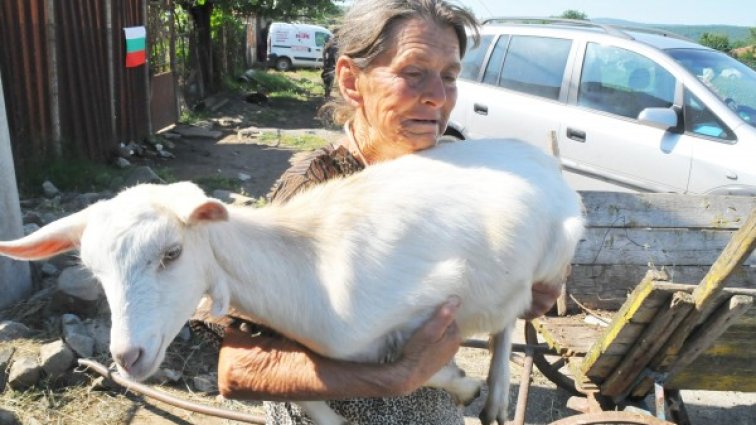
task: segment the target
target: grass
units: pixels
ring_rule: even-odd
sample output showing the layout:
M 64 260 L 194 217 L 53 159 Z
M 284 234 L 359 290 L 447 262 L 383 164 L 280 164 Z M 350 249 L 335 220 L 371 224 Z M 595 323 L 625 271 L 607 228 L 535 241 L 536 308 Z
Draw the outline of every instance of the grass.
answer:
M 262 91 L 272 98 L 288 98 L 300 100 L 305 100 L 310 97 L 319 96 L 324 94 L 319 70 L 312 70 L 301 69 L 291 72 L 281 72 L 273 70 L 256 70 L 252 73 L 250 82 L 246 83 L 228 82 L 232 89 L 242 91 Z
M 49 180 L 60 190 L 66 192 L 99 192 L 111 188 L 113 181 L 122 180 L 128 171 L 119 169 L 107 164 L 81 159 L 55 159 L 36 166 L 21 179 L 20 190 L 22 197 L 36 196 L 42 193 L 41 185 L 44 181 Z
M 286 147 L 301 150 L 312 150 L 320 148 L 326 145 L 328 141 L 321 137 L 310 134 L 279 134 L 272 132 L 263 132 L 260 136 L 260 141 L 265 144 L 276 144 L 281 147 Z
M 205 176 L 192 179 L 192 181 L 198 185 L 207 193 L 211 194 L 216 190 L 226 190 L 241 194 L 245 194 L 240 180 L 236 178 L 227 177 L 219 175 L 214 176 Z

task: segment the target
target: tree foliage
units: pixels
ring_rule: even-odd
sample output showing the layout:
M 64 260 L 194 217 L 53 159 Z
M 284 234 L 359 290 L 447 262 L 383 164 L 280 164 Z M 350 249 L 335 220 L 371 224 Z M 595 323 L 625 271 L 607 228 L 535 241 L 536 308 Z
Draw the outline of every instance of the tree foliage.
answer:
M 338 13 L 339 8 L 335 0 L 179 0 L 179 4 L 186 9 L 201 7 L 210 7 L 222 12 L 240 16 L 254 15 L 272 19 L 287 20 L 316 20 L 330 14 Z
M 565 11 L 559 16 L 557 17 L 565 19 L 584 20 L 588 20 L 588 16 L 584 12 L 573 9 L 570 9 Z
M 699 43 L 705 46 L 710 47 L 717 50 L 725 52 L 729 52 L 732 48 L 732 46 L 728 36 L 723 34 L 705 32 L 707 33 L 703 33 L 699 40 Z

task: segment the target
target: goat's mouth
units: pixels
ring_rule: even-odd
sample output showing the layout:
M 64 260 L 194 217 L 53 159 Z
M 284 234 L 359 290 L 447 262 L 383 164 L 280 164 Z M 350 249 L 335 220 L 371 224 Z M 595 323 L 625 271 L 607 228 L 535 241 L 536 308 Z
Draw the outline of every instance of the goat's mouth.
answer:
M 142 353 L 136 361 L 127 369 L 117 362 L 116 363 L 118 371 L 121 375 L 139 382 L 144 381 L 156 372 L 164 359 L 167 347 L 165 341 L 165 337 L 161 337 L 160 342 L 156 349 L 143 349 Z

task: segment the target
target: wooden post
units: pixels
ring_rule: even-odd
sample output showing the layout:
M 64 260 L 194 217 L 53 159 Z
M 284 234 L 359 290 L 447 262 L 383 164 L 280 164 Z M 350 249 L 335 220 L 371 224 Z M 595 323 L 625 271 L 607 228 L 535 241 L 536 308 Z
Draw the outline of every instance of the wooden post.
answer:
M 154 134 L 153 127 L 151 109 L 151 88 L 150 65 L 150 54 L 152 46 L 149 43 L 149 37 L 146 37 L 146 42 L 145 51 L 146 49 L 147 62 L 144 66 L 145 92 L 145 106 L 146 116 L 147 134 L 150 135 Z M 149 23 L 147 0 L 142 0 L 141 5 L 145 28 L 149 31 L 148 25 Z
M 110 136 L 113 143 L 118 143 L 117 130 L 117 113 L 116 94 L 115 71 L 115 66 L 114 62 L 115 58 L 114 50 L 113 15 L 112 0 L 105 0 L 104 5 L 105 15 L 106 37 L 107 64 L 108 74 L 108 93 L 111 112 L 110 115 Z
M 57 48 L 55 4 L 55 0 L 47 0 L 46 4 L 47 12 L 47 35 L 46 39 L 48 56 L 48 78 L 50 94 L 50 102 L 49 106 L 51 119 L 53 150 L 59 158 L 62 154 L 62 135 L 60 115 L 59 85 L 58 72 Z
M 10 135 L 6 112 L 2 82 L 2 78 L 0 76 L 0 240 L 9 240 L 18 238 L 23 236 L 23 230 L 19 200 L 10 140 Z M 29 263 L 14 260 L 3 257 L 0 261 L 0 308 L 7 307 L 30 293 L 32 285 Z

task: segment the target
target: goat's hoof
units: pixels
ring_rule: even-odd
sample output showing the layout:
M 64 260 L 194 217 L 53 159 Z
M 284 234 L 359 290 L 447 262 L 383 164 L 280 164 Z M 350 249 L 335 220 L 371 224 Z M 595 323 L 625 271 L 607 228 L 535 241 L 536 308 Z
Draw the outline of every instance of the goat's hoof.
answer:
M 484 408 L 479 415 L 479 419 L 483 425 L 490 425 L 495 422 L 499 425 L 507 425 L 507 416 L 503 413 L 499 413 L 495 414 L 487 409 Z

